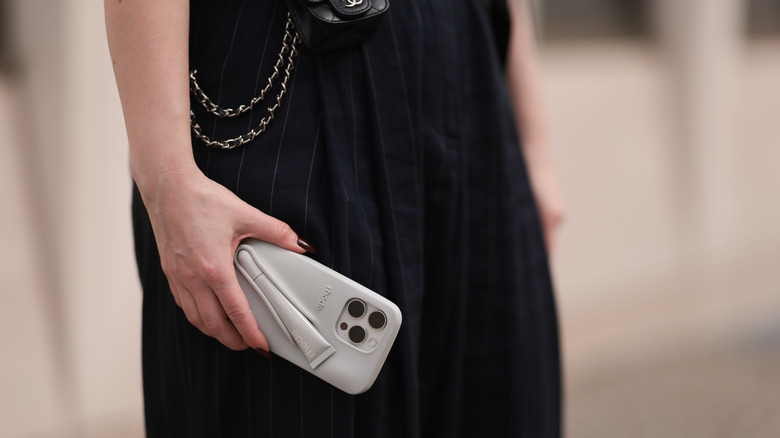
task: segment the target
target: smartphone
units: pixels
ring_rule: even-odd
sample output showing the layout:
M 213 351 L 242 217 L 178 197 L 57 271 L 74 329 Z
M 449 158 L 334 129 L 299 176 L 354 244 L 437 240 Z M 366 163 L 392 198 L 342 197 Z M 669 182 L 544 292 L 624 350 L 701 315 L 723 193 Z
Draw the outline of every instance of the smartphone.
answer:
M 402 320 L 401 312 L 394 303 L 356 282 L 308 257 L 256 239 L 245 239 L 237 249 L 234 261 L 239 282 L 248 300 L 260 329 L 267 338 L 271 352 L 287 360 L 349 394 L 359 394 L 369 389 L 379 373 L 399 331 Z

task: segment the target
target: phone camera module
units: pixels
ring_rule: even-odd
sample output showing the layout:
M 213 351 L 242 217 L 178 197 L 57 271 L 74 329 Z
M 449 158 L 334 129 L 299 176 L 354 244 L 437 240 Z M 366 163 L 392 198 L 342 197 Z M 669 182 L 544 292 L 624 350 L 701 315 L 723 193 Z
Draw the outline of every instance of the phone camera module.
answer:
M 370 300 L 353 296 L 347 300 L 335 325 L 336 333 L 344 343 L 364 353 L 371 353 L 382 344 L 386 329 L 391 322 L 388 319 L 388 315 Z
M 366 332 L 364 328 L 360 326 L 353 326 L 348 332 L 350 340 L 355 344 L 359 344 L 363 342 L 366 338 Z
M 369 325 L 374 329 L 379 330 L 385 327 L 386 323 L 386 318 L 385 314 L 380 311 L 374 311 L 369 315 L 368 320 Z
M 366 307 L 364 302 L 358 299 L 353 299 L 348 303 L 347 308 L 349 315 L 355 318 L 359 318 L 363 316 L 366 310 Z

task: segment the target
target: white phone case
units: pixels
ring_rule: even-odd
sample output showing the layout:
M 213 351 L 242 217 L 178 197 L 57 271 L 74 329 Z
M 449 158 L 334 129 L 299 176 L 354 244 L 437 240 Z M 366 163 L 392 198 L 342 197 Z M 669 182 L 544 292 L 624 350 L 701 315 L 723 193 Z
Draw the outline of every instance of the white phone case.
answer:
M 305 256 L 256 239 L 247 239 L 238 247 L 234 260 L 239 282 L 246 295 L 259 327 L 266 337 L 272 352 L 344 391 L 351 394 L 359 394 L 369 389 L 379 373 L 399 330 L 402 318 L 401 312 L 395 304 L 367 288 Z

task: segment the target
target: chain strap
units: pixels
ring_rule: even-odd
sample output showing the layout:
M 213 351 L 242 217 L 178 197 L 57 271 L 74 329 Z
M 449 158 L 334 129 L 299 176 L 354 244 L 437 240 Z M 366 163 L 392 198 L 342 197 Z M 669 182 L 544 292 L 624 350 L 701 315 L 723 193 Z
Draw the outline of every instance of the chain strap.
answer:
M 225 140 L 215 140 L 206 135 L 196 120 L 195 113 L 191 109 L 191 128 L 196 137 L 205 143 L 209 147 L 215 147 L 223 149 L 233 149 L 251 141 L 266 130 L 287 91 L 287 87 L 294 65 L 294 60 L 298 54 L 298 46 L 301 39 L 288 12 L 282 46 L 278 58 L 273 68 L 274 72 L 269 76 L 266 86 L 261 90 L 259 95 L 253 98 L 248 105 L 243 104 L 236 108 L 224 108 L 212 101 L 205 93 L 199 85 L 195 77 L 197 70 L 190 71 L 190 88 L 192 93 L 208 112 L 220 118 L 228 118 L 237 117 L 253 109 L 256 104 L 263 100 L 281 74 L 282 68 L 284 73 L 274 105 L 267 108 L 268 115 L 262 119 L 255 128 L 240 136 Z

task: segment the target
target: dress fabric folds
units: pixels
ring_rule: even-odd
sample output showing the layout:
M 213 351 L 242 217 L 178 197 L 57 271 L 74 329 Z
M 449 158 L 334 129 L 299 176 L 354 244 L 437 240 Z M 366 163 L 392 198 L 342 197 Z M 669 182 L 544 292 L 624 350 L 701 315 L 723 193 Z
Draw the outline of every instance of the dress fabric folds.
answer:
M 301 47 L 283 102 L 265 133 L 243 147 L 226 151 L 209 148 L 193 136 L 193 152 L 201 171 L 255 207 L 282 220 L 319 250 L 314 258 L 396 302 L 405 317 L 398 339 L 373 388 L 357 397 L 345 394 L 280 358 L 269 361 L 251 351 L 233 352 L 191 326 L 172 298 L 162 269 L 148 217 L 136 189 L 132 200 L 136 250 L 143 291 L 143 368 L 146 423 L 148 437 L 560 437 L 560 373 L 556 311 L 538 214 L 532 196 L 488 15 L 483 0 L 395 0 L 375 36 L 365 44 L 318 55 Z M 204 91 L 218 104 L 234 108 L 247 102 L 264 87 L 280 50 L 287 9 L 283 0 L 191 0 L 190 62 Z M 278 90 L 249 114 L 233 119 L 217 119 L 192 100 L 197 121 L 211 138 L 224 139 L 241 135 L 259 123 Z

